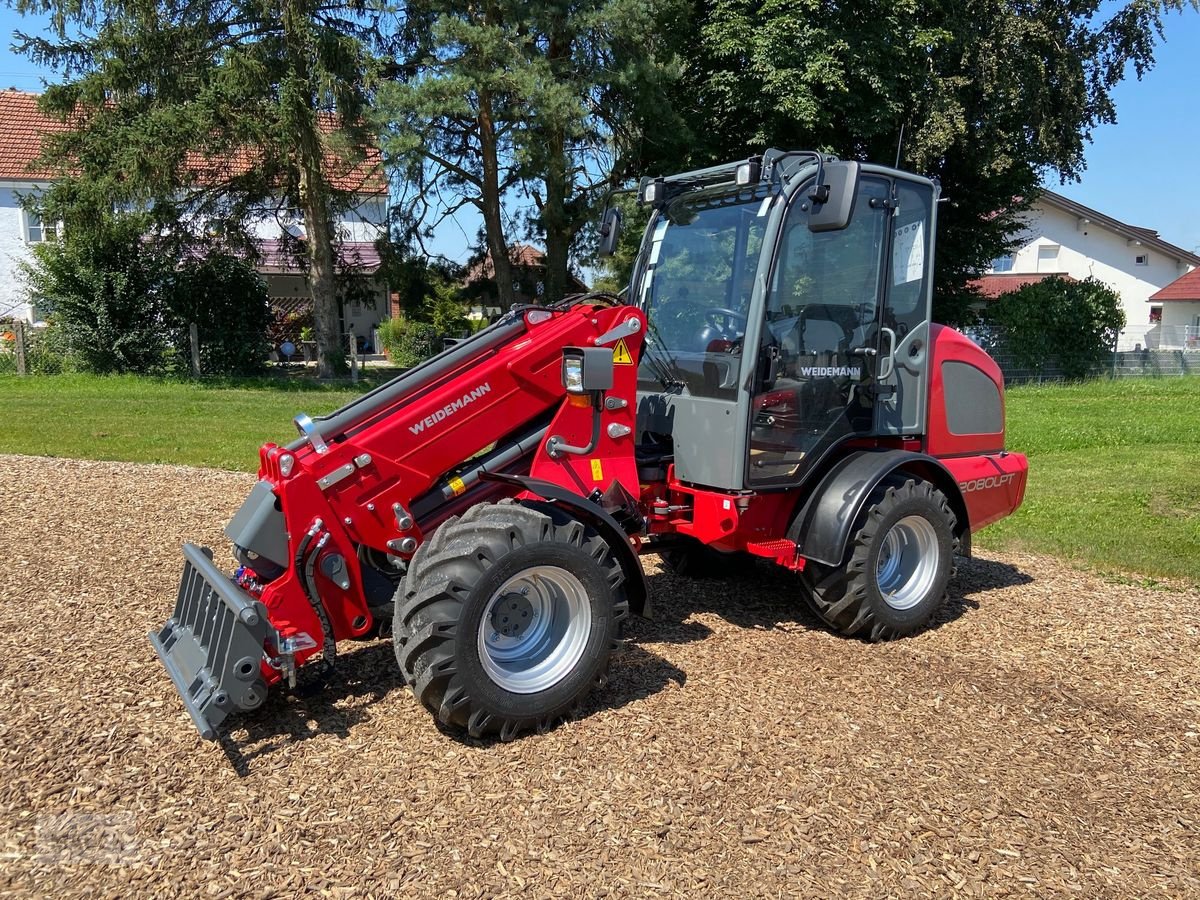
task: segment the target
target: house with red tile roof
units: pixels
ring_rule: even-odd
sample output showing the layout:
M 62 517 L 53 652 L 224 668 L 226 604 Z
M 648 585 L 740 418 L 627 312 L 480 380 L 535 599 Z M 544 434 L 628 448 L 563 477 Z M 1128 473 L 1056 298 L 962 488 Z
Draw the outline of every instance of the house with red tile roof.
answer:
M 1200 350 L 1200 267 L 1191 270 L 1152 295 L 1149 302 L 1159 305 L 1162 311 L 1160 327 L 1163 334 L 1169 335 L 1172 344 L 1182 344 L 1183 348 Z
M 1187 317 L 1183 305 L 1167 319 L 1168 302 L 1160 294 L 1173 282 L 1184 280 L 1200 266 L 1200 256 L 1167 242 L 1151 229 L 1130 225 L 1048 190 L 1042 192 L 1024 217 L 1015 252 L 995 260 L 987 273 L 973 283 L 989 299 L 1054 275 L 1079 280 L 1093 277 L 1111 286 L 1122 298 L 1127 324 L 1119 340 L 1118 349 L 1184 349 L 1187 344 L 1187 334 L 1174 326 Z
M 56 238 L 57 225 L 41 222 L 35 214 L 23 208 L 20 200 L 47 188 L 55 175 L 38 164 L 43 136 L 69 127 L 39 112 L 37 94 L 8 89 L 0 91 L 0 317 L 12 316 L 33 322 L 38 318 L 37 310 L 32 308 L 20 275 L 20 263 L 30 258 L 32 245 Z M 357 203 L 336 222 L 341 240 L 339 250 L 343 265 L 364 281 L 367 291 L 351 291 L 342 309 L 343 326 L 368 336 L 387 313 L 387 287 L 376 277 L 381 263 L 375 241 L 386 232 L 388 189 L 378 148 L 370 148 L 364 161 L 340 166 L 330 163 L 327 176 L 337 188 L 353 193 Z M 247 223 L 260 248 L 259 269 L 274 305 L 294 311 L 311 308 L 304 261 L 288 250 L 305 237 L 300 214 L 269 209 Z M 197 156 L 188 162 L 198 184 L 211 177 L 225 177 L 246 170 L 253 162 L 248 152 L 215 162 Z
M 508 248 L 512 269 L 514 302 L 521 304 L 540 302 L 543 292 L 546 273 L 546 255 L 541 249 L 521 243 L 511 243 Z M 476 304 L 471 313 L 475 317 L 496 315 L 501 311 L 494 280 L 495 270 L 490 251 L 480 260 L 469 266 L 463 278 L 463 285 L 469 295 L 476 298 Z M 587 291 L 587 287 L 574 272 L 568 271 L 566 293 L 577 293 Z

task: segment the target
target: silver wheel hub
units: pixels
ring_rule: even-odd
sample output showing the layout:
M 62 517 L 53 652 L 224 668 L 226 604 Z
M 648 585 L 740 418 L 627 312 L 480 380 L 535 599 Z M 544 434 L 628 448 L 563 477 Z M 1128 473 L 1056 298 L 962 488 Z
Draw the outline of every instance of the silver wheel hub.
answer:
M 563 680 L 575 669 L 584 653 L 592 627 L 591 605 L 582 582 L 568 570 L 555 566 L 538 566 L 523 570 L 506 581 L 491 597 L 480 623 L 477 644 L 480 660 L 486 674 L 500 687 L 510 692 L 525 694 L 547 690 Z
M 931 523 L 923 516 L 911 515 L 898 520 L 885 534 L 880 546 L 876 569 L 876 582 L 880 595 L 889 606 L 898 610 L 910 610 L 927 597 L 937 578 L 939 566 L 939 544 L 936 531 Z

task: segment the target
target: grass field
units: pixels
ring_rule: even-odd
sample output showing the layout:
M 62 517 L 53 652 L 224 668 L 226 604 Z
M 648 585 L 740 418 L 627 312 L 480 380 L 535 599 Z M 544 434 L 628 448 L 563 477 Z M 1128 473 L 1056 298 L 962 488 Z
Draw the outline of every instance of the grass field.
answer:
M 1030 455 L 1031 473 L 1025 504 L 1016 515 L 978 534 L 977 545 L 993 549 L 1023 549 L 1078 561 L 1108 571 L 1200 581 L 1200 378 L 1098 381 L 1080 385 L 1014 388 L 1008 392 L 1008 446 Z M 359 391 L 300 383 L 205 384 L 126 377 L 69 376 L 20 378 L 0 376 L 0 400 L 4 413 L 0 452 L 62 457 L 172 463 L 250 471 L 257 467 L 257 447 L 266 440 L 289 441 L 295 433 L 289 422 L 298 410 L 316 415 L 338 407 Z
M 315 415 L 337 408 L 362 391 L 324 387 L 312 382 L 251 382 L 240 384 L 175 381 L 128 376 L 103 377 L 73 375 L 28 377 L 0 376 L 0 407 L 4 415 L 0 438 L 0 452 L 58 457 L 168 463 L 251 471 L 257 470 L 257 448 L 267 440 L 289 441 L 297 435 L 291 419 L 300 411 Z
M 1077 560 L 1102 569 L 1200 581 L 1200 378 L 1134 379 L 1012 389 L 1008 393 L 1008 446 L 1030 456 L 1030 481 L 1022 510 L 979 534 L 977 545 L 997 549 L 1023 549 Z

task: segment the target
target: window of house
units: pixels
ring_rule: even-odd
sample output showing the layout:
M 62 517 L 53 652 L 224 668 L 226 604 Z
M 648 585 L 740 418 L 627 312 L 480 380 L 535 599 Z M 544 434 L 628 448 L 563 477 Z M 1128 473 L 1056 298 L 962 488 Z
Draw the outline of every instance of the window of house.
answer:
M 1038 254 L 1039 262 L 1057 262 L 1060 246 L 1055 244 L 1045 244 L 1038 247 Z
M 25 210 L 25 237 L 28 243 L 39 243 L 56 240 L 58 228 L 53 224 L 44 224 L 38 215 L 33 211 Z
M 993 272 L 998 273 L 1009 272 L 1013 269 L 1014 263 L 1014 258 L 1012 254 L 1000 257 L 993 260 L 991 266 Z
M 1162 314 L 1163 308 L 1160 306 L 1153 306 L 1150 308 L 1149 319 L 1149 324 L 1157 324 L 1162 322 Z
M 1139 266 L 1148 266 L 1148 254 L 1140 254 L 1135 257 L 1135 264 Z

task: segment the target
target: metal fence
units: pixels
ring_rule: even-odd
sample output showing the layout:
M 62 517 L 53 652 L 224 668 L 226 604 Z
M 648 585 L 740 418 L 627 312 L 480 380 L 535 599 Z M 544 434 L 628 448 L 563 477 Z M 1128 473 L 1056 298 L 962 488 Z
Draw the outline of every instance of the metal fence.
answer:
M 1144 333 L 1120 336 L 1114 349 L 1087 374 L 1092 377 L 1173 376 L 1200 374 L 1200 326 L 1164 327 Z M 78 367 L 60 338 L 47 329 L 16 322 L 0 325 L 0 374 L 49 375 L 72 371 Z M 405 360 L 392 360 L 383 350 L 378 334 L 363 335 L 348 331 L 341 336 L 352 381 L 366 370 L 396 368 L 433 356 L 454 340 L 427 329 L 415 330 L 407 345 Z M 1055 358 L 1047 359 L 1032 367 L 1022 363 L 1004 330 L 978 325 L 964 330 L 969 337 L 990 353 L 1000 367 L 1008 384 L 1066 381 L 1067 376 Z M 264 335 L 268 351 L 264 374 L 291 377 L 317 374 L 316 345 L 307 334 L 281 332 Z M 202 332 L 194 325 L 191 330 L 190 355 L 177 365 L 183 372 L 198 376 L 215 374 L 205 371 Z
M 62 338 L 51 329 L 18 322 L 0 324 L 0 375 L 55 375 L 79 370 L 81 365 Z M 317 371 L 316 344 L 307 334 L 263 335 L 263 344 L 267 351 L 262 374 L 293 377 L 309 374 L 315 376 Z M 362 335 L 349 330 L 340 336 L 351 382 L 356 381 L 360 373 L 369 368 L 385 368 L 393 365 L 385 354 L 376 350 L 380 345 L 376 334 Z M 180 374 L 199 376 L 219 374 L 206 370 L 203 332 L 195 323 L 189 329 L 187 352 L 168 367 Z M 441 349 L 441 341 L 430 338 L 428 348 L 418 347 L 418 351 L 432 355 Z
M 1200 330 L 1192 326 L 1159 327 L 1143 334 L 1122 332 L 1118 337 L 1112 350 L 1087 373 L 1087 377 L 1162 377 L 1200 374 Z M 975 326 L 964 330 L 966 334 L 989 353 L 1002 370 L 1007 384 L 1043 383 L 1064 381 L 1069 378 L 1056 358 L 1050 357 L 1033 366 L 1028 365 L 1003 329 L 990 326 Z

